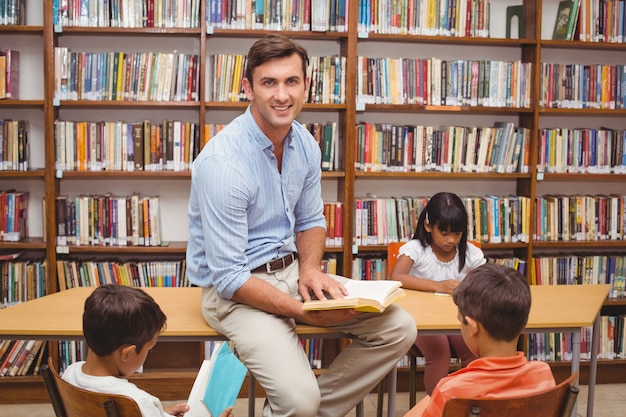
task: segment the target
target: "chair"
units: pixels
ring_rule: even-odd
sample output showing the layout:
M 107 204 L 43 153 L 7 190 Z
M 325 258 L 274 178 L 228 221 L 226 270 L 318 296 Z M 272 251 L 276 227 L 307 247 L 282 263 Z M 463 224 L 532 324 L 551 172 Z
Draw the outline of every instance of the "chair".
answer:
M 575 406 L 579 390 L 577 384 L 578 371 L 552 389 L 527 397 L 477 399 L 457 398 L 448 400 L 445 404 L 442 417 L 525 417 L 529 416 L 538 417 L 570 417 Z
M 99 393 L 85 390 L 77 387 L 67 382 L 61 378 L 53 366 L 52 359 L 48 358 L 48 364 L 43 366 L 41 370 L 45 386 L 52 404 L 56 417 L 142 417 L 141 412 L 136 402 L 129 397 L 121 395 Z

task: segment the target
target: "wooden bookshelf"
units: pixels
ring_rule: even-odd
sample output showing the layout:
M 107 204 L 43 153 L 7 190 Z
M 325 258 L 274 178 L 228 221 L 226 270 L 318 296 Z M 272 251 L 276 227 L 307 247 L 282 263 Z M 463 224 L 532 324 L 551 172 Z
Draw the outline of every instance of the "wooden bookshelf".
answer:
M 492 0 L 491 33 L 501 33 L 500 37 L 485 38 L 363 33 L 358 28 L 359 4 L 351 0 L 349 7 L 349 24 L 346 32 L 283 31 L 304 44 L 312 55 L 331 54 L 345 56 L 347 72 L 345 104 L 304 104 L 302 119 L 307 122 L 334 119 L 340 128 L 342 167 L 323 174 L 324 197 L 343 203 L 343 247 L 328 247 L 328 254 L 338 257 L 338 272 L 351 277 L 353 257 L 359 255 L 387 253 L 384 245 L 355 246 L 353 241 L 354 199 L 370 193 L 386 197 L 397 195 L 430 195 L 441 190 L 482 195 L 494 193 L 513 194 L 532 198 L 557 190 L 567 193 L 625 193 L 626 174 L 536 174 L 539 128 L 583 125 L 599 128 L 608 123 L 613 128 L 625 129 L 626 110 L 543 108 L 539 106 L 540 72 L 542 62 L 579 62 L 590 55 L 599 62 L 625 62 L 624 44 L 549 40 L 558 0 L 525 0 L 525 38 L 505 40 L 502 22 L 506 5 Z M 0 27 L 3 40 L 1 48 L 27 49 L 20 73 L 20 78 L 41 80 L 41 91 L 29 91 L 18 100 L 0 100 L 3 117 L 24 118 L 36 126 L 31 137 L 32 170 L 25 172 L 0 171 L 0 187 L 31 190 L 31 238 L 23 242 L 0 242 L 0 249 L 40 251 L 48 263 L 47 290 L 51 293 L 58 291 L 55 261 L 69 257 L 115 257 L 121 253 L 143 259 L 183 259 L 186 245 L 184 236 L 166 231 L 163 236 L 170 244 L 157 247 L 117 247 L 69 246 L 65 254 L 56 247 L 55 204 L 46 204 L 44 213 L 33 196 L 53 202 L 58 195 L 84 193 L 90 190 L 125 193 L 139 188 L 158 189 L 156 183 L 164 185 L 160 196 L 172 199 L 163 221 L 176 218 L 174 228 L 186 229 L 186 201 L 190 177 L 189 171 L 84 172 L 66 171 L 59 173 L 55 168 L 54 124 L 56 120 L 127 120 L 137 122 L 154 115 L 153 122 L 171 118 L 197 123 L 202 141 L 205 123 L 226 123 L 246 108 L 246 103 L 208 101 L 208 55 L 225 51 L 245 54 L 251 43 L 271 30 L 209 29 L 205 20 L 205 0 L 200 1 L 199 28 L 137 28 L 59 27 L 52 24 L 52 1 L 26 0 L 27 20 L 25 25 Z M 531 130 L 530 173 L 360 172 L 354 169 L 356 135 L 354 127 L 359 121 L 423 124 L 489 125 L 502 119 Z M 440 56 L 449 59 L 477 58 L 494 59 L 502 54 L 529 63 L 532 67 L 530 107 L 514 107 L 403 105 L 357 103 L 357 62 L 359 56 Z M 55 100 L 55 46 L 67 46 L 79 51 L 99 50 L 132 52 L 146 49 L 169 53 L 179 45 L 184 52 L 199 55 L 198 100 L 176 102 Z M 626 254 L 626 240 L 600 241 L 542 242 L 531 240 L 527 242 L 481 245 L 485 253 L 503 253 L 529 261 L 536 255 L 555 252 L 582 253 L 591 250 Z M 179 355 L 178 347 L 173 342 L 153 355 L 155 360 L 137 380 L 144 388 L 164 399 L 184 398 L 194 376 L 187 363 L 182 365 L 180 390 L 171 391 L 171 384 L 163 383 L 171 376 L 159 360 Z M 48 401 L 40 381 L 36 377 L 0 378 L 0 402 L 21 401 Z M 624 382 L 625 360 L 620 360 L 599 368 L 599 381 Z M 608 300 L 606 314 L 625 314 L 626 299 Z M 204 353 L 202 346 L 184 346 L 198 364 Z M 48 218 L 44 227 L 34 217 Z M 55 343 L 50 343 L 51 354 L 56 354 Z M 529 224 L 534 228 L 534 215 Z

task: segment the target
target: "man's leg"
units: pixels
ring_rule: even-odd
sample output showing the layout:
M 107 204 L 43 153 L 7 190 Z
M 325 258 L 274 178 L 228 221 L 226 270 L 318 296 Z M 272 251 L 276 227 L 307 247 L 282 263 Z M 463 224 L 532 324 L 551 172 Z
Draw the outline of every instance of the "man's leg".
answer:
M 295 326 L 293 320 L 266 313 L 246 305 L 219 298 L 213 289 L 203 289 L 203 315 L 208 324 L 233 342 L 241 359 L 266 392 L 267 398 L 263 413 L 263 417 L 315 417 L 319 408 L 320 394 L 315 377 L 295 330 Z
M 372 390 L 374 386 L 396 366 L 400 358 L 408 352 L 416 337 L 416 325 L 412 317 L 402 308 L 392 305 L 383 313 L 369 313 L 344 325 L 333 327 L 353 337 L 352 342 L 345 348 L 341 352 L 329 367 L 327 371 L 318 378 L 321 396 L 321 404 L 318 417 L 340 417 L 345 415 Z

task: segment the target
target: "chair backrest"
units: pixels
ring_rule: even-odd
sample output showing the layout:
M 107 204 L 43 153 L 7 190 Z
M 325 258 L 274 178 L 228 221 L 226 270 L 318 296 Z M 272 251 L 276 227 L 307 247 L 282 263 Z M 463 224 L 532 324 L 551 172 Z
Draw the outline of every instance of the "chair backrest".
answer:
M 407 242 L 389 242 L 387 248 L 387 279 L 390 279 L 393 268 L 394 267 L 398 257 L 400 247 Z
M 44 365 L 41 371 L 47 391 L 57 417 L 143 417 L 137 404 L 132 398 L 121 395 L 99 393 L 85 390 L 75 386 L 62 379 L 54 368 L 51 358 L 48 358 L 48 365 Z
M 456 398 L 446 401 L 443 412 L 442 417 L 526 417 L 530 416 L 537 417 L 570 417 L 578 396 L 578 389 L 576 383 L 578 371 L 554 388 L 530 396 L 510 398 L 484 398 L 478 399 Z

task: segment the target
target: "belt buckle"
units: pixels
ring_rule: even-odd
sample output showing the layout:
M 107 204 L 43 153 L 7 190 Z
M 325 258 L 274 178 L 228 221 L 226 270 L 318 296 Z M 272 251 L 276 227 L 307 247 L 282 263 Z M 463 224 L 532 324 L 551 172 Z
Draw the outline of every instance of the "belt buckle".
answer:
M 273 273 L 272 266 L 272 262 L 267 262 L 265 265 L 266 269 L 266 273 L 269 274 Z

